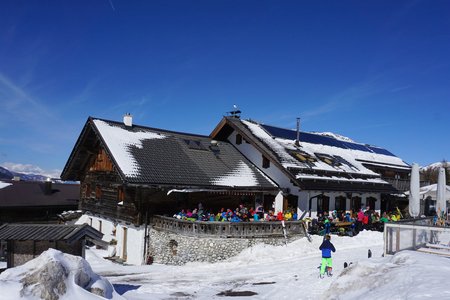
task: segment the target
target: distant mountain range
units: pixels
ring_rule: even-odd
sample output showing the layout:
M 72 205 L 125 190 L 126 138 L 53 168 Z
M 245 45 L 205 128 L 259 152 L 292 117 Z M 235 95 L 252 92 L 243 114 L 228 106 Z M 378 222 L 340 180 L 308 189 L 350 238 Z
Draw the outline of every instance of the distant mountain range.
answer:
M 13 179 L 14 177 L 18 177 L 21 179 L 19 180 L 28 181 L 45 181 L 49 177 L 38 174 L 27 174 L 14 172 L 0 166 L 0 180 L 5 179 Z
M 446 174 L 446 180 L 447 184 L 450 184 L 450 164 L 446 161 L 441 161 L 443 162 L 439 162 L 431 164 L 420 169 L 421 177 L 422 180 L 431 184 L 437 183 L 438 179 L 438 176 L 440 167 L 444 167 Z
M 441 167 L 448 169 L 450 168 L 450 163 L 446 161 L 442 161 L 444 162 L 437 162 L 421 168 L 421 171 L 425 172 L 429 170 L 437 170 Z

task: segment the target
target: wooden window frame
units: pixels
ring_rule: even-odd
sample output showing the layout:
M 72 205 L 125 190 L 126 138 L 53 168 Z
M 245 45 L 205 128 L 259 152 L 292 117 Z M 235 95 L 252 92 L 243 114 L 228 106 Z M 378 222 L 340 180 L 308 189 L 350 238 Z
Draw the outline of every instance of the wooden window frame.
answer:
M 95 192 L 95 198 L 99 200 L 100 199 L 102 198 L 102 192 L 101 185 L 96 185 Z
M 119 186 L 117 189 L 117 201 L 120 202 L 125 200 L 125 193 L 124 188 L 123 186 Z
M 242 143 L 242 141 L 243 139 L 241 134 L 236 134 L 236 141 L 235 141 L 237 145 L 243 144 Z
M 270 168 L 270 161 L 266 156 L 262 155 L 262 169 L 263 167 L 265 169 Z

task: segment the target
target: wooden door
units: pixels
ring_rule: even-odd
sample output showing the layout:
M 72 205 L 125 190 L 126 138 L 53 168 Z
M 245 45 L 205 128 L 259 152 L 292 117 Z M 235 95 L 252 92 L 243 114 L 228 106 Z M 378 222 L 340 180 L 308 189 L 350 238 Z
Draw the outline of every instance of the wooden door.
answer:
M 122 250 L 123 248 L 122 255 L 122 259 L 127 260 L 127 228 L 124 227 L 123 230 L 123 243 Z

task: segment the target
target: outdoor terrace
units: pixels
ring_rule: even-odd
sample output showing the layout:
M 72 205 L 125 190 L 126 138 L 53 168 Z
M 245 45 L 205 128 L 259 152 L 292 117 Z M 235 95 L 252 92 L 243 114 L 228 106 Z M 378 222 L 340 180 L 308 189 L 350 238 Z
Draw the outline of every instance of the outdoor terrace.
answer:
M 263 238 L 282 237 L 284 236 L 283 229 L 287 230 L 285 234 L 289 237 L 295 235 L 305 235 L 305 231 L 304 222 L 300 221 L 285 221 L 284 223 L 285 227 L 283 228 L 283 223 L 280 221 L 237 222 L 226 222 L 204 221 L 189 221 L 177 219 L 172 217 L 158 216 L 153 216 L 152 221 L 153 228 L 190 236 L 214 237 L 229 238 Z

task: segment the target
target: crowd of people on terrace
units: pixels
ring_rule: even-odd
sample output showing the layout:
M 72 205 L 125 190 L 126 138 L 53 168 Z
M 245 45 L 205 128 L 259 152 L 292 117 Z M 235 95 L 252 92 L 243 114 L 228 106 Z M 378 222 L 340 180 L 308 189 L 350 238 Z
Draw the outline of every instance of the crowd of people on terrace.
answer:
M 365 210 L 361 208 L 358 212 L 344 211 L 346 212 L 337 212 L 335 209 L 330 215 L 328 212 L 320 213 L 317 218 L 307 220 L 309 224 L 310 230 L 316 233 L 329 234 L 333 225 L 338 223 L 347 225 L 338 229 L 341 231 L 337 233 L 355 235 L 363 230 L 382 230 L 383 224 L 387 222 L 393 222 L 397 221 L 402 217 L 401 213 L 398 209 L 394 212 L 385 212 L 381 215 L 368 207 Z M 345 232 L 345 230 L 349 230 L 349 232 Z
M 293 209 L 289 209 L 283 212 L 279 212 L 275 214 L 273 210 L 265 212 L 262 206 L 259 205 L 254 208 L 248 208 L 242 204 L 233 210 L 229 208 L 221 208 L 217 213 L 203 208 L 203 204 L 199 203 L 198 208 L 192 209 L 183 209 L 173 216 L 179 219 L 191 221 L 197 221 L 240 222 L 270 221 L 283 221 L 281 220 L 293 221 L 298 219 L 297 212 Z
M 183 209 L 174 215 L 173 217 L 184 220 L 193 221 L 208 221 L 231 222 L 277 221 L 294 221 L 298 220 L 297 210 L 290 208 L 282 212 L 275 213 L 273 210 L 265 211 L 261 205 L 249 208 L 241 204 L 236 209 L 222 208 L 216 212 L 203 208 L 203 204 L 199 203 L 197 208 L 191 209 Z M 311 219 L 306 219 L 313 224 L 321 224 L 343 222 L 355 223 L 355 228 L 358 232 L 364 229 L 368 229 L 372 224 L 396 221 L 401 218 L 401 214 L 399 210 L 388 213 L 384 212 L 381 216 L 378 212 L 367 207 L 365 210 L 361 209 L 357 212 L 348 211 L 338 212 L 335 210 L 330 213 L 327 212 L 319 213 L 317 218 Z

